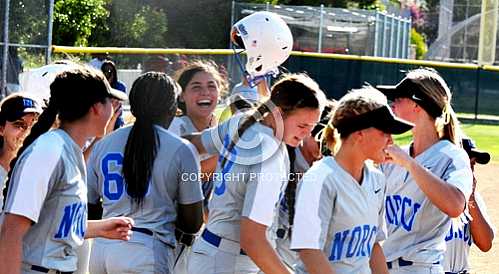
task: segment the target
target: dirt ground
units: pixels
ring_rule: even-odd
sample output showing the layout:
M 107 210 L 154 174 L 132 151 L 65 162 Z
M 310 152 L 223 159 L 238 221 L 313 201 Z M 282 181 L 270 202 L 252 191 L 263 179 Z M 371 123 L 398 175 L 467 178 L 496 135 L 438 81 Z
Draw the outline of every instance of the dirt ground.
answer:
M 487 210 L 493 224 L 496 228 L 496 235 L 494 239 L 492 249 L 486 253 L 481 252 L 478 248 L 473 247 L 471 253 L 471 261 L 472 273 L 487 274 L 499 273 L 499 236 L 497 230 L 499 227 L 499 164 L 489 164 L 484 166 L 476 164 L 475 171 L 478 183 L 476 187 L 486 202 Z

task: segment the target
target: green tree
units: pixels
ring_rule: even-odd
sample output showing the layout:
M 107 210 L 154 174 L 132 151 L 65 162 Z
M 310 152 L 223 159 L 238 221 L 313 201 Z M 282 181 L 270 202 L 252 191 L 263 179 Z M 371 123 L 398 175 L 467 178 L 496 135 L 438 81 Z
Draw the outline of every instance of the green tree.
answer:
M 54 20 L 53 43 L 59 45 L 84 46 L 88 46 L 88 40 L 91 36 L 93 31 L 99 26 L 103 24 L 109 13 L 106 8 L 106 2 L 103 0 L 56 0 L 54 8 Z
M 94 45 L 107 46 L 132 47 L 166 47 L 167 41 L 166 42 L 167 24 L 167 17 L 163 9 L 158 8 L 154 8 L 147 4 L 141 3 L 136 0 L 114 0 L 109 3 L 108 8 L 110 14 L 108 19 L 105 23 L 107 28 L 105 31 L 95 34 L 91 40 Z

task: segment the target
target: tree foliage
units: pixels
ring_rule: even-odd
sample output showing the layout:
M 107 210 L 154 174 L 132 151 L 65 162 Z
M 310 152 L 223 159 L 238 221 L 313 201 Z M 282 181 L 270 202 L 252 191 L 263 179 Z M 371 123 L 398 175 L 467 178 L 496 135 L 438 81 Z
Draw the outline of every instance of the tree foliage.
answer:
M 62 45 L 87 46 L 89 37 L 92 35 L 92 31 L 99 25 L 104 23 L 109 13 L 106 8 L 106 2 L 103 0 L 56 0 L 54 8 L 54 31 L 53 40 L 54 44 Z

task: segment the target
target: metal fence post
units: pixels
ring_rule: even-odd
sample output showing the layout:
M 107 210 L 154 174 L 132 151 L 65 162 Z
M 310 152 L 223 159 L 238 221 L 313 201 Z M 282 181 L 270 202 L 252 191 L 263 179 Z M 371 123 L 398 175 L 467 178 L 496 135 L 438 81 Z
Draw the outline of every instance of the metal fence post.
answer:
M 396 54 L 395 52 L 396 58 L 401 58 L 401 47 L 403 47 L 401 32 L 402 22 L 402 17 L 399 16 L 397 22 L 397 35 Z
M 2 98 L 6 96 L 7 94 L 7 86 L 6 88 L 7 80 L 8 59 L 9 37 L 9 12 L 10 14 L 9 8 L 10 0 L 5 0 L 4 24 L 3 35 L 4 35 L 3 44 L 4 45 L 3 50 L 2 57 L 3 55 L 2 62 L 2 70 L 0 90 Z
M 270 11 L 270 3 L 268 2 L 266 2 L 266 11 Z
M 49 8 L 48 13 L 49 11 L 48 26 L 48 31 L 47 29 L 48 34 L 47 43 L 47 47 L 45 59 L 45 63 L 48 64 L 51 62 L 52 44 L 53 21 L 54 0 L 49 0 Z
M 323 28 L 323 24 L 324 10 L 324 6 L 325 5 L 321 4 L 320 9 L 320 19 L 319 28 L 318 45 L 317 52 L 321 53 L 322 49 L 322 44 Z
M 383 37 L 381 41 L 382 41 L 382 57 L 386 57 L 386 50 L 387 26 L 387 15 L 385 12 L 383 15 Z
M 375 57 L 378 56 L 378 51 L 379 31 L 378 20 L 379 22 L 379 12 L 377 11 L 375 11 L 375 18 L 374 43 L 374 54 L 373 54 Z
M 394 40 L 395 30 L 394 26 L 395 24 L 395 15 L 393 14 L 389 17 L 391 17 L 390 24 L 391 25 L 390 32 L 390 37 L 389 52 L 389 56 L 387 57 L 394 57 L 393 54 L 394 46 L 395 38 Z

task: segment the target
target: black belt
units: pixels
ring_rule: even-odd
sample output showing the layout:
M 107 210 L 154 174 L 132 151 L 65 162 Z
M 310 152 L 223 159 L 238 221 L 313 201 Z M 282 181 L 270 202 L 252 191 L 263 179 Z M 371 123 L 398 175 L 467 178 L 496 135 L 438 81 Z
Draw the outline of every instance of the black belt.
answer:
M 462 270 L 464 271 L 456 272 L 445 272 L 445 274 L 466 274 L 470 273 L 466 270 Z
M 194 234 L 186 233 L 177 228 L 175 228 L 175 236 L 178 242 L 179 242 L 187 246 L 192 246 L 196 237 L 196 234 Z
M 284 239 L 286 237 L 287 231 L 287 230 L 283 228 L 279 228 L 278 230 L 277 228 L 276 235 L 277 237 L 281 239 Z
M 398 263 L 399 267 L 408 266 L 415 264 L 413 263 L 415 262 L 405 260 L 401 258 L 399 258 L 396 260 Z M 393 267 L 393 266 L 392 262 L 387 262 L 387 265 L 388 269 L 392 269 Z M 432 264 L 438 265 L 441 262 L 436 262 Z
M 204 240 L 216 247 L 218 248 L 222 239 L 221 237 L 211 232 L 207 229 L 204 229 L 204 230 L 201 236 Z M 248 255 L 243 251 L 245 250 L 240 249 L 240 255 Z
M 137 232 L 145 234 L 151 236 L 153 236 L 153 232 L 151 230 L 144 228 L 136 227 L 132 227 L 132 229 L 130 230 Z
M 51 271 L 52 270 L 41 266 L 33 265 L 31 266 L 31 270 L 40 272 L 45 273 L 47 273 Z M 54 271 L 58 274 L 71 274 L 74 272 L 66 272 L 55 270 Z

